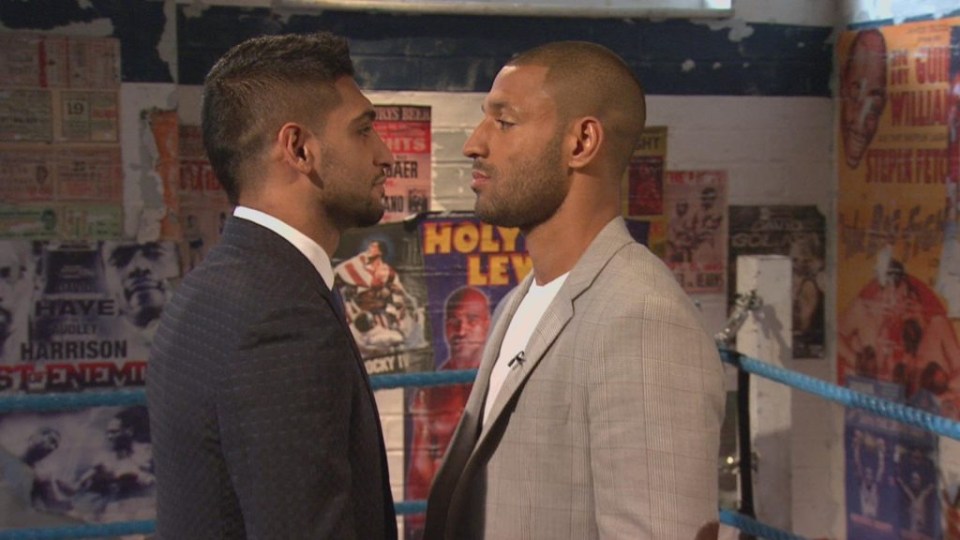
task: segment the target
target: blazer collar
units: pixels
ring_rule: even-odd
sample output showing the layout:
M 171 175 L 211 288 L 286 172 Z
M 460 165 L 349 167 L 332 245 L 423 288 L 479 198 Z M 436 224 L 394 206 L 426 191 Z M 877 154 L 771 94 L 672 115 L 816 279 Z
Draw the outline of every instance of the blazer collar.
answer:
M 481 444 L 492 426 L 499 420 L 505 408 L 543 358 L 547 351 L 574 314 L 574 302 L 593 282 L 602 269 L 620 248 L 633 241 L 626 229 L 623 219 L 618 217 L 607 224 L 592 242 L 571 271 L 567 279 L 537 325 L 525 349 L 525 360 L 509 372 L 491 409 L 489 419 L 483 419 L 483 427 L 479 443 Z M 522 299 L 530 288 L 533 278 L 532 272 L 523 281 L 504 312 L 504 316 L 499 318 L 490 342 L 496 344 L 501 343 L 506 330 Z M 484 358 L 484 365 L 490 364 L 490 370 L 499 353 L 499 347 L 489 347 L 485 354 L 492 358 Z M 487 385 L 489 374 L 481 380 Z M 487 388 L 483 388 L 485 396 Z
M 574 301 L 592 285 L 601 271 L 621 248 L 636 241 L 630 236 L 623 218 L 617 217 L 609 222 L 596 237 L 575 265 L 570 274 L 536 327 L 525 349 L 525 360 L 509 372 L 491 409 L 489 418 L 481 419 L 483 423 L 478 441 L 471 457 L 472 462 L 484 445 L 496 424 L 502 421 L 505 408 L 520 390 L 527 379 L 540 363 L 560 333 L 574 315 Z M 479 403 L 468 404 L 480 409 L 475 409 L 479 415 L 483 408 L 483 401 L 489 389 L 489 376 L 499 354 L 499 346 L 520 303 L 530 287 L 534 276 L 531 272 L 521 283 L 504 308 L 493 329 L 488 343 L 494 345 L 486 348 L 477 380 L 480 386 L 475 393 L 480 396 Z

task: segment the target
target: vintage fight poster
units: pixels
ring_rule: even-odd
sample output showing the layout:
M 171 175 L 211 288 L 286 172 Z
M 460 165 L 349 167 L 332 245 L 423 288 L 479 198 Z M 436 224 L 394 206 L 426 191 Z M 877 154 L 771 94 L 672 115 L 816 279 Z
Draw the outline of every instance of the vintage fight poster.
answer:
M 637 241 L 647 246 L 660 258 L 664 258 L 666 246 L 666 222 L 664 207 L 664 183 L 667 146 L 667 126 L 650 126 L 645 129 L 637 148 L 634 153 L 622 180 L 622 214 L 626 220 L 629 230 Z
M 389 222 L 401 220 L 407 216 L 428 211 L 430 206 L 432 180 L 431 175 L 431 107 L 416 105 L 375 105 L 377 117 L 373 127 L 393 154 L 394 162 L 388 172 L 385 187 L 384 203 L 386 210 L 382 222 Z
M 144 243 L 112 241 L 88 242 L 48 242 L 0 241 L 0 369 L 0 392 L 61 392 L 143 385 L 148 350 L 162 311 L 179 277 L 179 264 L 174 242 Z
M 174 242 L 137 244 L 133 242 L 43 242 L 0 240 L 0 393 L 69 393 L 143 387 L 146 380 L 148 346 L 180 270 Z M 136 407 L 94 407 L 83 410 L 42 413 L 23 412 L 0 414 L 0 527 L 33 527 L 152 519 L 154 515 L 154 482 L 146 408 Z
M 136 234 L 137 238 L 153 240 L 178 240 L 182 238 L 183 228 L 178 218 L 180 214 L 180 184 L 178 180 L 180 170 L 179 149 L 179 116 L 176 110 L 153 107 L 141 110 L 138 127 L 142 142 L 139 157 L 143 166 L 149 167 L 149 175 L 153 184 L 148 188 L 141 183 L 138 204 L 141 215 L 141 220 Z M 151 206 L 160 219 L 155 223 L 149 223 L 147 217 Z M 126 199 L 128 203 L 135 191 L 131 190 Z
M 840 109 L 838 131 L 838 220 L 837 309 L 838 379 L 842 385 L 855 377 L 899 387 L 904 402 L 954 418 L 960 417 L 960 342 L 957 335 L 960 300 L 957 224 L 957 177 L 951 177 L 948 151 L 956 98 L 951 96 L 950 84 L 959 18 L 951 18 L 844 32 L 837 45 L 840 86 Z M 931 516 L 919 513 L 918 490 L 910 488 L 898 502 L 895 511 L 906 517 L 895 524 L 897 536 L 921 539 L 936 537 L 942 513 Z M 850 539 L 875 538 L 850 525 L 848 529 Z M 845 443 L 848 463 L 855 449 L 849 438 Z M 939 471 L 944 478 L 957 475 L 953 471 Z M 934 488 L 938 501 L 942 489 Z
M 622 214 L 626 217 L 660 217 L 664 215 L 664 206 L 663 201 L 665 164 L 667 148 L 667 126 L 652 126 L 645 128 L 639 144 L 631 159 L 623 179 Z
M 122 174 L 119 127 L 120 50 L 118 39 L 77 37 L 17 33 L 0 37 L 0 46 L 7 52 L 0 61 L 0 142 L 0 176 L 3 180 L 0 190 L 0 238 L 40 240 L 73 239 L 106 239 L 122 230 Z
M 727 175 L 725 171 L 668 171 L 665 186 L 665 203 L 667 214 L 667 225 L 666 262 L 685 291 L 689 293 L 704 293 L 725 292 L 727 233 Z
M 396 222 L 347 231 L 341 239 L 339 247 L 332 259 L 336 287 L 342 297 L 350 329 L 363 357 L 366 369 L 370 375 L 427 370 L 432 362 L 432 350 L 430 346 L 430 329 L 426 311 L 427 293 L 423 275 L 422 255 L 415 224 L 408 222 Z
M 180 125 L 179 130 L 178 221 L 182 239 L 179 243 L 182 271 L 184 275 L 199 264 L 220 238 L 226 221 L 233 211 L 226 194 L 217 179 L 203 147 L 200 126 L 188 125 Z
M 120 148 L 114 145 L 94 146 L 64 146 L 53 152 L 46 148 L 29 145 L 0 145 L 0 176 L 3 180 L 0 192 L 5 205 L 0 208 L 0 237 L 14 239 L 104 239 L 118 237 L 122 231 L 122 204 L 123 180 Z
M 499 227 L 482 223 L 469 212 L 425 216 L 419 224 L 426 280 L 428 284 L 428 318 L 432 327 L 434 358 L 430 370 L 465 370 L 478 368 L 494 310 L 503 297 L 531 271 L 532 264 L 518 229 Z M 426 500 L 430 485 L 462 412 L 472 384 L 407 389 L 406 469 L 405 500 Z M 411 515 L 405 519 L 405 537 L 410 540 L 422 538 L 423 515 Z
M 0 47 L 12 54 L 0 55 L 0 214 L 0 394 L 82 392 L 144 386 L 148 350 L 160 314 L 181 272 L 174 243 L 165 241 L 123 241 L 125 197 L 153 195 L 127 192 L 121 130 L 120 41 L 114 38 L 18 34 L 0 36 Z M 134 407 L 95 407 L 77 411 L 0 413 L 0 528 L 35 527 L 150 519 L 154 516 L 152 461 L 146 408 Z M 136 117 L 151 137 L 132 131 L 127 134 L 135 146 L 146 140 L 157 141 L 163 154 L 171 145 L 162 135 L 169 114 L 144 114 Z
M 145 406 L 95 407 L 86 409 L 52 412 L 21 412 L 0 414 L 0 528 L 45 527 L 153 519 L 155 515 L 155 483 L 148 415 Z
M 792 349 L 794 358 L 823 358 L 825 345 L 826 229 L 825 216 L 814 206 L 775 206 L 729 206 L 729 221 L 728 304 L 734 305 L 736 290 L 736 258 L 741 255 L 775 254 L 790 256 L 792 263 Z
M 889 418 L 877 416 L 859 409 L 847 409 L 845 413 L 844 439 L 846 449 L 846 467 L 845 495 L 847 510 L 848 539 L 895 540 L 906 538 L 916 540 L 941 538 L 940 505 L 937 469 L 937 437 L 929 431 L 905 425 Z M 850 388 L 866 394 L 902 403 L 905 389 L 897 384 L 852 375 L 847 379 Z

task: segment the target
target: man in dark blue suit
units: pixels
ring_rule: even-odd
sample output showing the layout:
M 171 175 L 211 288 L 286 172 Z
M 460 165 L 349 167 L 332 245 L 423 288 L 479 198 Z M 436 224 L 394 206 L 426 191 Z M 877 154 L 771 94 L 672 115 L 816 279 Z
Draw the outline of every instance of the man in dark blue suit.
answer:
M 227 221 L 219 244 L 188 274 L 165 309 L 151 355 L 147 387 L 157 481 L 157 532 L 160 539 L 396 539 L 396 522 L 377 407 L 356 346 L 347 327 L 339 300 L 331 291 L 334 276 L 329 262 L 345 229 L 376 224 L 382 216 L 385 172 L 394 158 L 373 128 L 376 111 L 355 83 L 346 40 L 326 34 L 260 37 L 236 45 L 213 67 L 205 82 L 202 118 L 204 143 L 214 170 L 236 210 Z

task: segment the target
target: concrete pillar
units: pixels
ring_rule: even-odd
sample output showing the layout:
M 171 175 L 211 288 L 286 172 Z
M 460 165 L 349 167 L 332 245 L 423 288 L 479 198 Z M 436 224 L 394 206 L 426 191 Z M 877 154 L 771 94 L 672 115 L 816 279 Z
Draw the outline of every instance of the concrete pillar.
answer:
M 792 443 L 790 431 L 792 426 L 792 391 L 789 386 L 753 375 L 750 382 L 750 414 L 751 436 L 754 451 L 758 457 L 753 485 L 755 510 L 759 521 L 786 531 L 792 531 Z M 743 295 L 754 289 L 762 301 L 762 307 L 751 312 L 737 334 L 737 350 L 743 354 L 786 369 L 792 357 L 792 294 L 791 261 L 788 257 L 776 255 L 738 256 L 737 263 L 737 292 Z

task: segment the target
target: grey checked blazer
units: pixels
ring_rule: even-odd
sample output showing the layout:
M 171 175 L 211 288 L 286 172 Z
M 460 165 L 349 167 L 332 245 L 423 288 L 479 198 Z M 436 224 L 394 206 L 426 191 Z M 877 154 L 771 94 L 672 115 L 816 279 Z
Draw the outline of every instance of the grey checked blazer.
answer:
M 344 319 L 336 315 L 331 293 L 307 258 L 278 234 L 250 221 L 230 217 L 221 240 L 204 261 L 187 275 L 164 310 L 148 366 L 147 391 L 157 483 L 157 537 L 164 540 L 301 539 L 395 539 L 397 531 L 378 412 L 361 359 Z
M 480 418 L 491 372 L 509 322 L 530 285 L 532 273 L 503 301 L 501 314 L 491 332 L 474 387 L 429 496 L 425 532 L 426 540 L 510 539 L 583 540 L 603 538 L 665 540 L 692 540 L 702 526 L 718 518 L 717 460 L 724 399 L 722 368 L 716 347 L 699 322 L 695 308 L 662 262 L 630 237 L 622 219 L 616 218 L 605 227 L 573 269 L 532 335 L 524 362 L 516 364 L 508 375 L 485 423 Z

